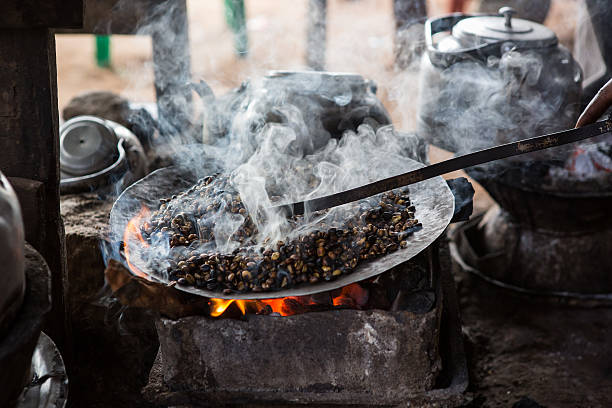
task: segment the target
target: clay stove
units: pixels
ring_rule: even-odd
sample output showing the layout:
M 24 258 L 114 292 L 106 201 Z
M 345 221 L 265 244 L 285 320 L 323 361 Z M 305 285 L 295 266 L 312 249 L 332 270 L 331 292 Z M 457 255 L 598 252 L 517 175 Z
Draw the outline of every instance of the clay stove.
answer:
M 458 404 L 468 383 L 453 282 L 449 274 L 450 259 L 445 241 L 437 241 L 420 255 L 372 280 L 334 291 L 303 298 L 289 298 L 266 301 L 228 301 L 187 297 L 172 288 L 145 282 L 140 278 L 117 278 L 121 265 L 113 261 L 106 270 L 110 283 L 122 281 L 113 288 L 124 304 L 150 305 L 163 311 L 156 324 L 160 347 L 143 395 L 151 402 L 164 405 L 220 406 L 226 404 L 247 403 L 251 405 L 284 404 L 391 406 L 434 403 Z M 171 297 L 161 309 L 158 302 L 147 303 L 146 297 L 152 293 Z M 137 281 L 141 289 L 133 289 Z M 164 310 L 173 317 L 163 316 Z
M 467 382 L 454 289 L 449 273 L 450 260 L 445 242 L 437 239 L 419 255 L 388 270 L 381 275 L 328 292 L 286 298 L 255 300 L 211 299 L 180 291 L 173 285 L 152 282 L 142 277 L 130 276 L 115 260 L 108 265 L 106 276 L 117 297 L 126 305 L 150 307 L 162 312 L 156 323 L 160 347 L 143 395 L 152 403 L 167 405 L 193 404 L 200 406 L 216 406 L 235 403 L 272 404 L 402 405 L 443 402 L 453 405 L 459 402 Z M 115 204 L 111 214 L 111 227 L 119 226 L 119 237 L 130 233 L 130 224 L 118 220 L 133 220 L 140 212 L 134 205 L 156 199 L 169 186 L 180 189 L 170 175 L 177 172 L 162 168 L 127 189 Z M 147 276 L 137 267 L 124 260 L 134 275 Z M 454 182 L 456 196 L 460 196 L 457 185 L 466 188 L 466 183 Z M 392 255 L 388 255 L 388 265 L 394 266 Z

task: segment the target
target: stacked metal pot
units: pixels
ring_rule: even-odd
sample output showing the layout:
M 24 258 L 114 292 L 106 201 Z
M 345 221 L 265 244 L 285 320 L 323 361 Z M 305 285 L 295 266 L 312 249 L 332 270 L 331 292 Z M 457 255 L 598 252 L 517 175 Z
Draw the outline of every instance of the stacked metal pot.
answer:
M 20 207 L 14 191 L 5 176 L 0 172 L 0 266 L 0 278 L 3 282 L 0 286 L 0 340 L 8 329 L 22 304 L 25 291 L 24 250 L 24 230 Z

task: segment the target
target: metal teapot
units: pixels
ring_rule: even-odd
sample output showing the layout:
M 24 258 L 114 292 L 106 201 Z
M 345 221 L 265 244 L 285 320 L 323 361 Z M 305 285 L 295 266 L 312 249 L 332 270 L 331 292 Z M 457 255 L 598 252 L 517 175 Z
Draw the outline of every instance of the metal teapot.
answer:
M 216 98 L 208 85 L 204 81 L 191 85 L 203 101 L 202 128 L 202 140 L 206 145 L 226 137 L 232 142 L 239 142 L 248 155 L 248 148 L 257 146 L 256 134 L 266 123 L 278 123 L 287 124 L 299 117 L 307 130 L 300 142 L 306 153 L 324 145 L 330 137 L 340 138 L 345 130 L 356 130 L 358 126 L 364 123 L 370 124 L 374 129 L 391 123 L 390 116 L 376 95 L 376 84 L 357 74 L 313 71 L 272 71 L 260 80 L 244 82 L 240 87 L 225 95 Z M 238 141 L 234 138 L 242 138 L 246 140 Z
M 115 186 L 120 191 L 146 174 L 148 165 L 144 150 L 138 138 L 128 129 L 112 121 L 92 116 L 77 116 L 64 123 L 60 128 L 60 165 L 61 173 L 60 190 L 62 194 L 91 191 L 104 187 Z
M 417 126 L 419 135 L 435 145 L 454 152 L 466 152 L 536 135 L 548 133 L 572 127 L 579 113 L 582 81 L 582 71 L 568 50 L 559 44 L 555 32 L 538 23 L 514 17 L 515 11 L 507 6 L 499 9 L 499 15 L 479 15 L 457 14 L 428 20 L 425 27 L 427 51 L 422 58 Z

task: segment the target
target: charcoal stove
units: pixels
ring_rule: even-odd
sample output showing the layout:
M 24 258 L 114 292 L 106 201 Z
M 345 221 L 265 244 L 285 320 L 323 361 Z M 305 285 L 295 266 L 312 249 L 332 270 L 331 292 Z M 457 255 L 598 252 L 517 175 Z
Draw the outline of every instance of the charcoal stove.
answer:
M 393 254 L 362 268 L 364 281 L 317 294 L 307 287 L 295 292 L 296 296 L 278 298 L 274 292 L 262 293 L 259 300 L 233 300 L 231 295 L 216 294 L 229 300 L 209 298 L 199 310 L 191 308 L 178 316 L 157 318 L 156 325 L 160 348 L 143 395 L 155 404 L 213 406 L 238 403 L 271 404 L 403 405 L 434 403 L 458 404 L 467 385 L 467 378 L 454 290 L 448 268 L 441 268 L 440 246 L 448 259 L 447 247 L 437 238 L 450 220 L 435 212 L 428 214 L 427 206 L 439 211 L 446 206 L 443 202 L 427 203 L 427 199 L 440 200 L 448 189 L 440 178 L 422 186 L 421 191 L 442 191 L 438 194 L 418 194 L 418 185 L 411 190 L 417 207 L 433 218 L 437 217 L 445 224 L 435 230 L 434 239 L 428 241 L 418 235 L 414 240 L 426 242 L 421 251 Z M 154 205 L 155 198 L 179 191 L 191 184 L 184 170 L 173 168 L 157 170 L 130 187 L 119 197 L 111 212 L 111 240 L 122 239 L 127 223 L 139 213 L 141 204 Z M 180 293 L 185 304 L 200 304 L 204 292 L 162 282 L 155 285 Z M 129 290 L 110 277 L 111 286 L 124 302 L 143 305 L 143 299 L 131 298 L 131 293 L 143 294 L 145 290 Z M 366 291 L 369 299 L 359 302 L 351 290 Z M 367 271 L 386 268 L 387 272 L 375 277 Z M 138 265 L 132 273 L 140 275 L 147 270 Z
M 184 302 L 186 312 L 171 318 L 162 314 L 155 320 L 160 346 L 143 394 L 146 399 L 155 404 L 173 406 L 222 406 L 236 404 L 251 406 L 281 405 L 394 406 L 461 405 L 468 380 L 454 284 L 449 272 L 450 261 L 447 247 L 443 240 L 438 240 L 415 258 L 381 275 L 373 282 L 362 283 L 360 287 L 369 289 L 369 301 L 360 308 L 339 301 L 338 291 L 313 296 L 318 303 L 295 310 L 293 299 L 282 299 L 285 314 L 290 306 L 294 315 L 282 316 L 274 312 L 266 314 L 248 304 L 238 307 L 231 301 L 220 317 L 210 317 L 216 308 L 209 299 L 205 304 L 192 295 L 186 299 L 184 293 L 172 288 L 172 297 Z M 142 278 L 132 278 L 131 282 L 115 291 L 125 304 L 147 305 L 146 298 L 164 293 L 151 288 L 150 283 L 141 286 L 134 283 Z M 107 279 L 111 269 L 117 269 L 116 263 L 112 261 L 107 269 Z M 333 306 L 323 300 L 334 298 Z
M 209 101 L 208 113 L 221 112 L 225 115 L 207 115 L 204 124 L 214 143 L 177 148 L 177 159 L 172 167 L 158 169 L 126 189 L 115 202 L 110 214 L 109 256 L 105 277 L 116 298 L 123 304 L 157 311 L 156 328 L 160 346 L 144 395 L 153 404 L 211 406 L 242 403 L 259 404 L 365 405 L 459 404 L 468 382 L 452 281 L 448 273 L 448 252 L 440 238 L 454 215 L 455 199 L 446 182 L 440 177 L 409 187 L 409 206 L 422 223 L 402 245 L 369 261 L 353 259 L 350 268 L 338 252 L 330 263 L 300 267 L 287 251 L 265 260 L 266 246 L 280 248 L 291 241 L 296 233 L 273 228 L 282 224 L 274 213 L 259 220 L 258 211 L 269 211 L 250 200 L 260 192 L 269 200 L 271 194 L 288 200 L 295 191 L 287 180 L 308 180 L 319 164 L 339 169 L 334 178 L 325 172 L 308 188 L 328 188 L 324 181 L 337 179 L 349 182 L 422 166 L 417 160 L 422 145 L 415 135 L 401 134 L 386 124 L 388 116 L 374 95 L 375 87 L 357 75 L 277 72 L 265 78 L 260 89 L 257 81 L 215 101 L 202 85 L 199 93 Z M 215 232 L 213 240 L 208 240 L 207 225 L 222 226 L 231 214 L 257 223 L 260 234 L 243 245 L 258 253 L 259 265 L 284 262 L 292 277 L 288 288 L 277 275 L 262 278 L 264 271 L 237 260 L 243 244 L 226 247 L 225 234 Z M 198 228 L 177 246 L 166 239 L 177 223 L 154 235 L 145 231 L 146 240 L 141 240 L 145 221 L 176 197 L 188 197 L 188 201 L 172 204 L 173 215 L 193 219 Z M 254 205 L 219 213 L 211 224 L 200 222 L 216 208 L 200 205 L 199 197 L 234 197 L 231 188 L 247 187 L 237 200 Z M 232 259 L 241 265 L 240 279 L 250 287 L 232 283 L 237 276 L 209 259 L 210 250 L 218 251 L 218 260 Z M 221 184 L 222 191 L 197 189 L 194 183 L 211 183 L 217 173 L 230 173 L 234 184 Z M 305 214 L 301 228 L 312 238 L 312 228 L 327 230 L 322 218 Z M 171 275 L 172 266 L 188 255 L 193 274 Z M 353 226 L 337 225 L 343 237 L 349 229 L 364 232 L 366 215 Z M 382 211 L 381 198 L 359 203 L 366 208 L 372 204 Z M 272 168 L 272 172 L 250 180 L 247 176 Z M 346 207 L 331 215 L 345 216 L 344 211 L 357 207 Z M 375 247 L 363 238 L 360 248 Z M 355 256 L 352 248 L 342 247 L 348 256 Z M 372 160 L 379 162 L 379 166 L 364 166 Z M 311 162 L 312 173 L 302 171 Z M 327 273 L 336 268 L 343 268 L 338 274 Z M 276 282 L 264 287 L 270 278 Z M 287 157 L 292 165 L 283 166 Z
M 418 268 L 430 262 L 434 273 L 433 291 L 414 291 L 412 300 L 390 310 L 362 310 L 346 309 L 307 313 L 285 317 L 248 315 L 240 319 L 212 319 L 200 316 L 184 317 L 176 320 L 161 318 L 156 321 L 160 347 L 148 384 L 143 391 L 145 398 L 157 404 L 170 405 L 223 406 L 231 404 L 245 404 L 253 406 L 280 405 L 389 406 L 427 406 L 431 404 L 460 405 L 467 382 L 466 362 L 461 340 L 454 288 L 450 275 L 438 268 L 438 242 L 411 263 L 390 271 L 388 275 L 413 276 Z M 425 293 L 434 295 L 425 303 L 414 300 Z

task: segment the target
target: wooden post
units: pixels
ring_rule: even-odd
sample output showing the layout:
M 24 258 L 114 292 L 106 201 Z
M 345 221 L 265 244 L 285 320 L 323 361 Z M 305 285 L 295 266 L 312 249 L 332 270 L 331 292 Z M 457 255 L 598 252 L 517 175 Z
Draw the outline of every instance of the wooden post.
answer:
M 396 28 L 394 40 L 395 64 L 401 68 L 405 68 L 409 66 L 421 52 L 424 46 L 424 36 L 422 24 L 427 18 L 426 0 L 393 0 L 393 8 Z
M 187 85 L 191 78 L 187 9 L 186 0 L 85 0 L 86 5 L 83 28 L 78 30 L 64 30 L 60 32 L 87 33 L 101 35 L 148 35 L 152 37 L 154 80 L 160 129 L 161 134 L 181 134 L 190 127 L 192 109 L 191 100 L 191 91 Z
M 187 85 L 191 78 L 186 0 L 165 0 L 155 7 L 160 10 L 164 10 L 164 14 L 158 16 L 154 15 L 150 26 L 152 38 L 155 84 L 160 130 L 166 134 L 182 133 L 191 121 L 191 91 Z
M 54 35 L 48 27 L 78 27 L 82 22 L 83 5 L 81 0 L 4 0 L 0 6 L 0 169 L 6 176 L 32 180 L 21 182 L 17 189 L 19 198 L 34 197 L 41 198 L 35 202 L 24 203 L 24 223 L 32 244 L 46 260 L 52 273 L 51 291 L 52 309 L 47 317 L 44 329 L 53 339 L 63 352 L 67 349 L 66 339 L 68 331 L 64 298 L 65 256 L 64 249 L 64 232 L 59 210 L 59 156 L 58 117 Z
M 327 0 L 309 0 L 308 6 L 306 60 L 306 65 L 314 70 L 324 70 L 325 64 L 326 36 L 326 18 Z

